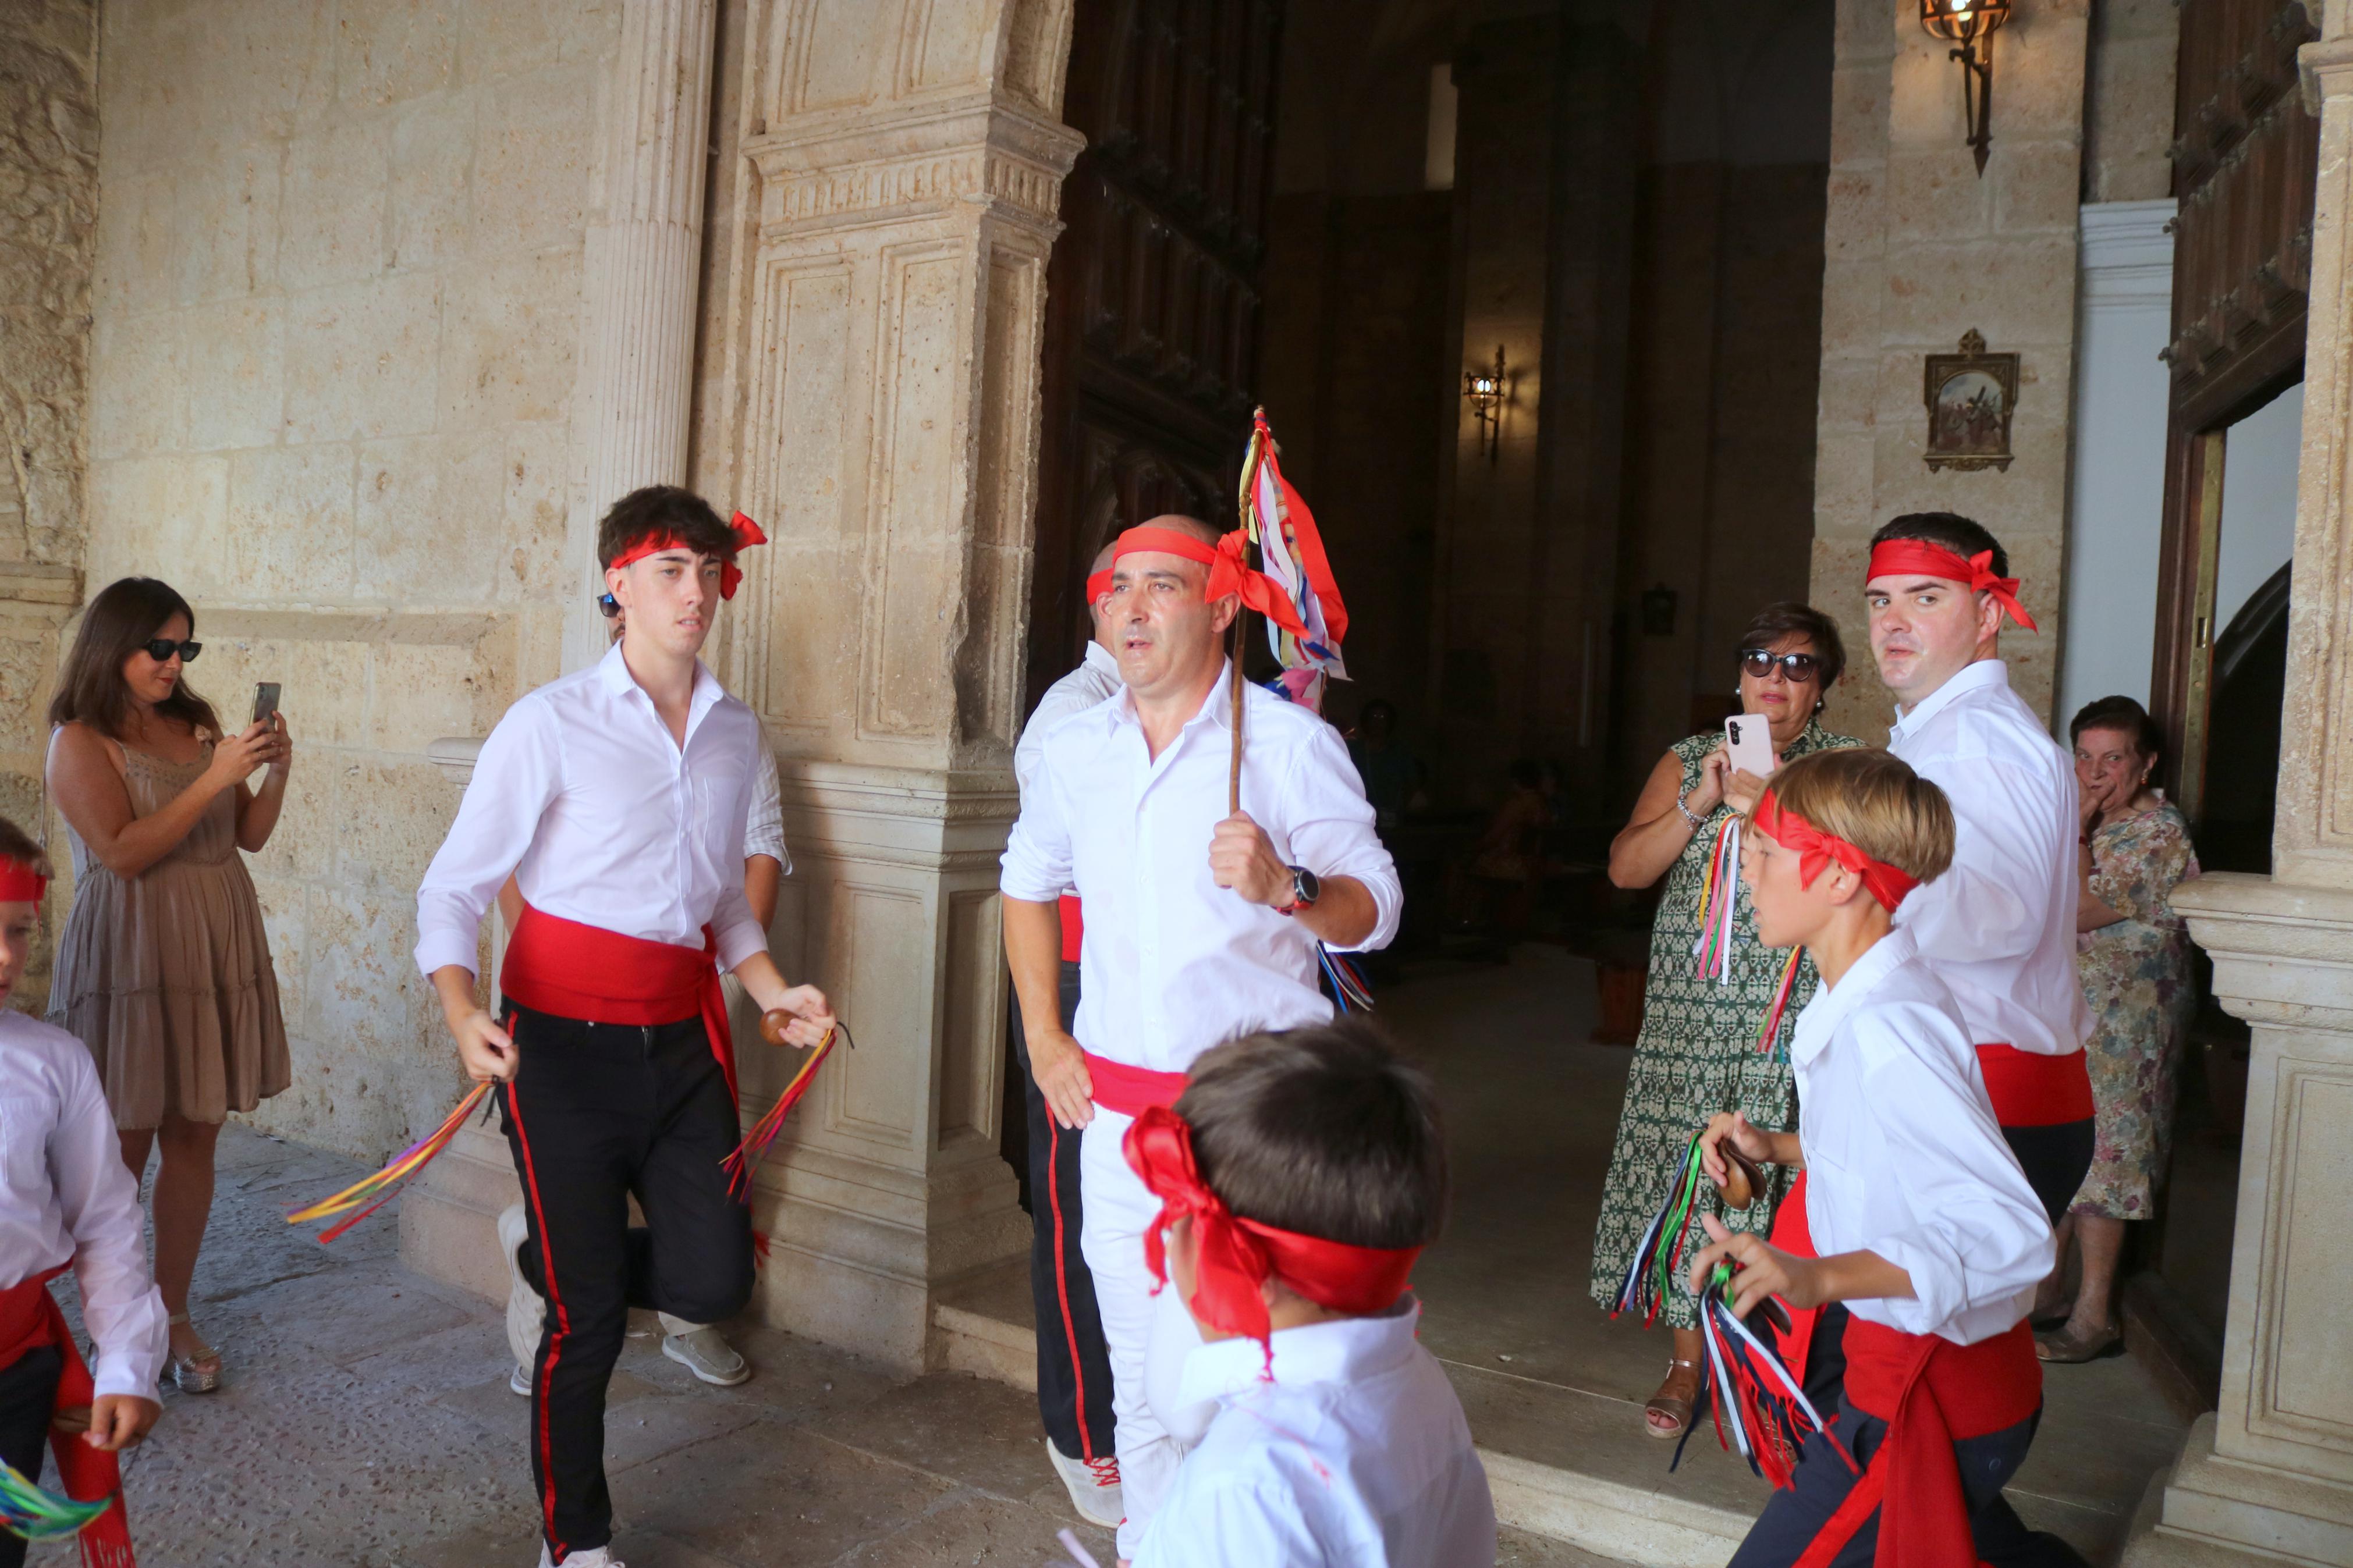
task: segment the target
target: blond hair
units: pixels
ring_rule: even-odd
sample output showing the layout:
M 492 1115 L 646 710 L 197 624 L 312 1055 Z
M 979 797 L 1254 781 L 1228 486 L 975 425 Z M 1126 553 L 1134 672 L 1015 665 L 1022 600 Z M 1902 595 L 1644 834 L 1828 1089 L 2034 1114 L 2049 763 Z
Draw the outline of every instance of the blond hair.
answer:
M 1925 884 L 1944 873 L 1953 861 L 1956 821 L 1945 792 L 1891 753 L 1873 747 L 1820 751 L 1791 762 L 1773 773 L 1770 789 L 1778 804 L 1822 832 L 1845 840 L 1873 858 L 1893 866 Z

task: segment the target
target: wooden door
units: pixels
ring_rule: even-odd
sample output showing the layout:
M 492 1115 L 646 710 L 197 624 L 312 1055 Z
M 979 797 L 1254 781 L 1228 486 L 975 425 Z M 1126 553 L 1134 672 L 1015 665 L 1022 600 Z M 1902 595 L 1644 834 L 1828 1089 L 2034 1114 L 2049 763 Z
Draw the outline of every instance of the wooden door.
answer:
M 1092 556 L 1120 530 L 1162 511 L 1186 511 L 1228 526 L 1258 377 L 1261 292 L 1282 0 L 1091 0 L 1078 7 L 1064 115 L 1089 141 L 1063 187 L 1064 233 L 1051 252 L 1044 350 L 1043 422 L 1026 691 L 1029 704 L 1078 661 L 1088 636 L 1082 585 Z

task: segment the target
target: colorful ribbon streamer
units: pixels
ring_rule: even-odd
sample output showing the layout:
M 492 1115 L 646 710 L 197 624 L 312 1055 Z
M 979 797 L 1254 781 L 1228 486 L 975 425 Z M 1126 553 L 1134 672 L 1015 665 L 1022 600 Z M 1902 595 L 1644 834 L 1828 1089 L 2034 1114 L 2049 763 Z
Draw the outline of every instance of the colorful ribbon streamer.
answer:
M 1729 984 L 1739 880 L 1738 869 L 1741 818 L 1736 813 L 1727 816 L 1720 827 L 1704 872 L 1701 889 L 1699 935 L 1692 950 L 1698 961 L 1698 976 Z
M 487 1080 L 476 1083 L 448 1118 L 433 1131 L 414 1143 L 378 1172 L 325 1199 L 288 1214 L 288 1223 L 301 1224 L 343 1215 L 351 1215 L 320 1234 L 321 1243 L 331 1243 L 391 1199 L 448 1144 L 477 1106 L 485 1101 L 493 1085 Z
M 1789 951 L 1757 1040 L 1758 1054 L 1770 1056 L 1778 1060 L 1788 1060 L 1788 1047 L 1783 1036 L 1783 1022 L 1793 994 L 1804 949 L 1793 946 Z
M 1686 1247 L 1696 1225 L 1701 1183 L 1704 1181 L 1699 1135 L 1694 1133 L 1676 1171 L 1665 1198 L 1635 1249 L 1610 1316 L 1640 1310 L 1645 1328 L 1651 1327 L 1669 1292 L 1677 1289 Z
M 831 1050 L 837 1037 L 848 1038 L 847 1029 L 837 1020 L 777 1099 L 721 1164 L 730 1173 L 730 1194 L 747 1193 L 754 1171 L 781 1131 L 786 1117 L 810 1087 L 816 1070 Z
M 1754 1472 L 1778 1489 L 1788 1486 L 1798 1457 L 1810 1432 L 1822 1431 L 1852 1469 L 1855 1465 L 1775 1351 L 1733 1311 L 1728 1300 L 1735 1273 L 1728 1263 L 1719 1263 L 1701 1300 L 1700 1324 L 1704 1342 L 1701 1397 L 1713 1388 L 1716 1395 L 1709 1403 L 1721 1447 L 1739 1453 Z M 1671 1471 L 1678 1466 L 1691 1431 L 1687 1426 L 1671 1462 Z
M 1346 956 L 1331 951 L 1319 942 L 1316 950 L 1322 968 L 1332 984 L 1344 1013 L 1375 1010 L 1375 1003 L 1367 982 L 1355 963 Z
M 36 1542 L 61 1539 L 74 1536 L 108 1511 L 114 1500 L 111 1496 L 88 1502 L 76 1501 L 44 1489 L 4 1461 L 0 1461 L 0 1527 L 25 1540 Z

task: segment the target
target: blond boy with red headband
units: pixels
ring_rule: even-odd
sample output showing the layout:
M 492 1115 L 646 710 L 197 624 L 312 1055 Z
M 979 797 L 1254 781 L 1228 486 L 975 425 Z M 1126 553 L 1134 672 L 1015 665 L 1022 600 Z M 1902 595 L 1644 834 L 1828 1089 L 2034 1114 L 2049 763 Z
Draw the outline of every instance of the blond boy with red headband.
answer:
M 62 1490 L 78 1501 L 113 1498 L 113 1505 L 80 1532 L 84 1561 L 126 1565 L 132 1563 L 115 1455 L 142 1440 L 161 1415 L 155 1382 L 166 1357 L 166 1311 L 148 1269 L 136 1181 L 122 1162 L 113 1122 L 89 1049 L 72 1035 L 5 1006 L 32 948 L 50 868 L 38 847 L 15 824 L 0 819 L 0 1459 L 37 1481 L 45 1446 L 55 1455 Z M 95 1367 L 89 1366 L 47 1283 L 70 1267 L 79 1286 L 84 1321 L 96 1347 Z M 26 1553 L 24 1539 L 0 1529 L 0 1568 L 17 1568 Z
M 1417 1339 L 1419 1305 L 1407 1290 L 1411 1267 L 1442 1226 L 1448 1186 L 1443 1130 L 1430 1080 L 1397 1058 L 1372 1025 L 1356 1019 L 1225 1044 L 1199 1058 L 1176 1106 L 1147 1109 L 1126 1133 L 1125 1159 L 1162 1206 L 1143 1237 L 1151 1275 L 1172 1285 L 1202 1341 L 1183 1356 L 1176 1403 L 1217 1408 L 1134 1555 L 1135 1568 L 1484 1568 L 1495 1561 L 1496 1530 L 1488 1484 L 1449 1378 Z
M 1956 827 L 1943 792 L 1884 751 L 1857 750 L 1809 755 L 1778 773 L 1753 812 L 1740 858 L 1764 944 L 1805 947 L 1821 975 L 1820 991 L 1797 1019 L 1790 1047 L 1800 1111 L 1796 1133 L 1757 1130 L 1736 1113 L 1718 1116 L 1703 1134 L 1703 1168 L 1721 1185 L 1726 1179 L 1725 1141 L 1754 1161 L 1802 1168 L 1813 1255 L 1793 1254 L 1704 1215 L 1709 1244 L 1692 1260 L 1691 1288 L 1704 1289 L 1721 1261 L 1736 1268 L 1726 1294 L 1743 1315 L 1772 1294 L 1800 1312 L 1843 1301 L 1850 1309 L 1842 1404 L 1828 1432 L 1810 1436 L 1789 1489 L 1776 1492 L 1733 1561 L 1733 1568 L 1860 1567 L 1972 1568 L 1978 1563 L 2076 1562 L 2055 1538 L 2028 1535 L 2000 1493 L 2024 1458 L 2041 1411 L 2041 1372 L 2025 1317 L 2052 1259 L 2052 1229 L 1997 1125 L 1969 1031 L 1953 994 L 1894 914 L 1949 869 Z
M 1317 941 L 1349 950 L 1383 946 L 1394 932 L 1401 897 L 1397 874 L 1340 736 L 1314 713 L 1252 686 L 1246 692 L 1240 813 L 1229 812 L 1230 708 L 1222 639 L 1240 605 L 1296 620 L 1279 585 L 1241 563 L 1238 541 L 1196 520 L 1166 516 L 1124 532 L 1117 542 L 1103 625 L 1124 683 L 1118 696 L 1055 724 L 1004 856 L 1001 885 L 1005 942 L 1036 1080 L 1048 1110 L 1062 1131 L 1081 1130 L 1082 1247 L 1093 1280 L 1113 1377 L 1114 1437 L 1124 1509 L 1119 1551 L 1130 1556 L 1173 1478 L 1181 1454 L 1144 1398 L 1144 1360 L 1154 1312 L 1141 1237 L 1158 1206 L 1121 1157 L 1120 1140 L 1134 1116 L 1175 1100 L 1197 1056 L 1234 1037 L 1327 1022 L 1333 1008 L 1318 988 Z M 1074 888 L 1085 902 L 1081 995 L 1074 1029 L 1065 1030 L 1059 1010 L 1060 895 Z

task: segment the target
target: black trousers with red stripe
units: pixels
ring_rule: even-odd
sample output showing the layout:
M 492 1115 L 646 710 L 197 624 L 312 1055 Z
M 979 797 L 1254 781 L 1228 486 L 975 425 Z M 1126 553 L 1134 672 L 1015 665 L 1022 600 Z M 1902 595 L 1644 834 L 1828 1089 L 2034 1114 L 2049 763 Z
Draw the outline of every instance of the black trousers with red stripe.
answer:
M 520 1267 L 546 1300 L 545 1325 L 533 1365 L 530 1445 L 543 1530 L 554 1560 L 609 1542 L 612 1510 L 603 1467 L 606 1385 L 624 1342 L 629 1308 L 658 1310 L 701 1324 L 724 1321 L 744 1309 L 754 1284 L 749 1208 L 731 1195 L 722 1163 L 741 1139 L 737 1111 L 699 1016 L 651 1027 L 595 1024 L 516 1008 L 510 1025 L 519 1050 L 518 1070 L 503 1097 L 507 1134 L 523 1191 L 530 1229 Z M 627 1200 L 637 1197 L 648 1225 L 629 1226 Z
M 1111 1373 L 1091 1273 L 1081 1252 L 1080 1136 L 1057 1125 L 1032 1075 L 1018 1009 L 1015 1008 L 1010 1031 L 1025 1079 L 1033 1238 L 1030 1258 L 1037 1347 L 1037 1379 L 1040 1415 L 1050 1438 L 1065 1457 L 1085 1459 L 1114 1456 Z M 1080 964 L 1064 961 L 1060 972 L 1060 1005 L 1063 1029 L 1073 1028 L 1080 993 Z

